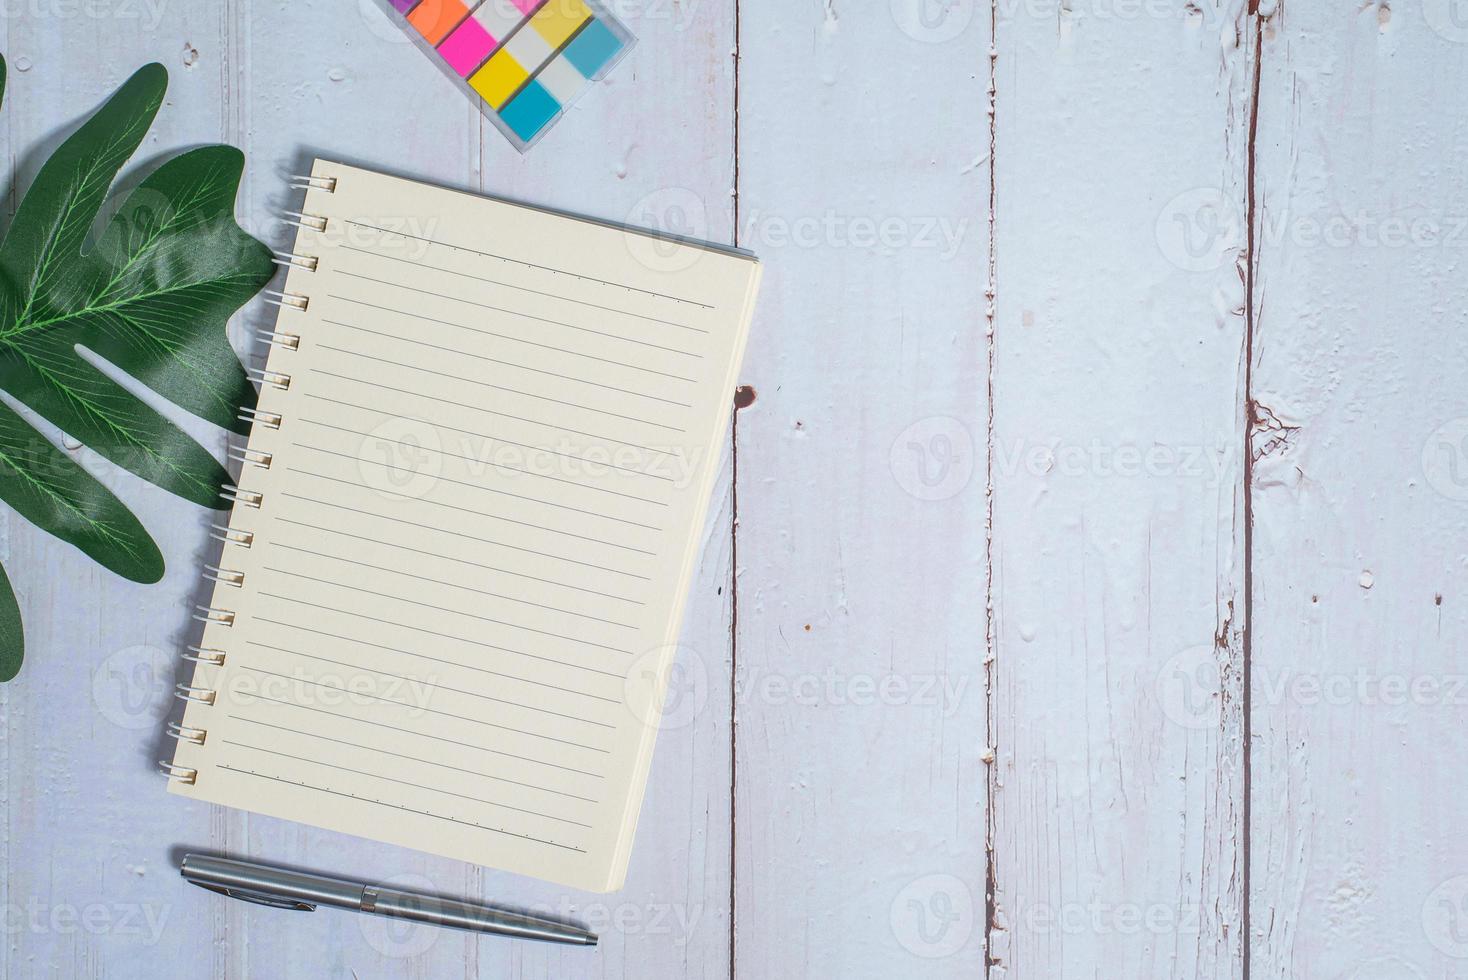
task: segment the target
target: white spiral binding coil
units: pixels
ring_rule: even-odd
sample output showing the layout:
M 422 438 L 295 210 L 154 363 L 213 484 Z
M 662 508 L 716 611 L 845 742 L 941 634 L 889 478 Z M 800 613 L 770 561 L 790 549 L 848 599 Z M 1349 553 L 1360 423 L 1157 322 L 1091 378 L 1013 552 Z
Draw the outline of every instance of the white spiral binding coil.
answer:
M 223 666 L 227 660 L 225 651 L 215 648 L 206 648 L 191 644 L 181 656 L 183 659 L 212 666 Z
M 290 375 L 261 368 L 251 368 L 246 371 L 252 381 L 263 386 L 268 386 L 280 390 L 288 390 L 292 379 Z
M 301 339 L 299 335 L 265 330 L 258 330 L 256 334 L 257 339 L 264 341 L 271 346 L 293 351 L 299 350 Z
M 233 544 L 247 549 L 253 547 L 255 536 L 253 532 L 240 530 L 223 525 L 211 525 L 210 538 L 228 544 Z
M 252 424 L 274 430 L 279 430 L 283 422 L 283 417 L 277 413 L 263 412 L 255 408 L 247 408 L 241 410 L 237 416 L 239 420 L 248 422 Z
M 296 211 L 282 211 L 281 220 L 285 223 L 301 229 L 322 233 L 326 231 L 328 224 L 327 218 Z
M 263 506 L 264 495 L 256 491 L 246 491 L 232 484 L 225 485 L 220 494 L 221 498 L 237 505 L 241 505 L 255 509 L 259 509 Z
M 230 460 L 246 465 L 250 465 L 267 470 L 271 468 L 273 461 L 273 453 L 260 450 L 254 450 L 247 447 L 239 447 L 231 446 L 228 452 Z
M 235 588 L 244 588 L 245 574 L 241 572 L 206 564 L 203 577 L 208 580 Z
M 320 189 L 333 194 L 337 186 L 337 177 L 323 177 L 308 175 L 292 174 L 290 186 L 293 189 Z
M 168 736 L 179 741 L 186 741 L 196 745 L 204 745 L 207 735 L 207 730 L 188 727 L 175 722 L 168 722 L 167 731 Z
M 195 785 L 199 770 L 191 767 L 181 766 L 165 760 L 159 760 L 158 764 L 162 772 L 168 780 L 181 782 L 187 785 Z
M 288 293 L 277 290 L 264 290 L 263 293 L 266 297 L 266 303 L 282 308 L 289 308 L 300 311 L 307 311 L 309 304 L 309 297 L 294 293 Z
M 178 683 L 175 690 L 175 697 L 181 700 L 194 702 L 212 706 L 217 702 L 217 692 L 211 689 L 194 687 L 183 683 Z
M 293 253 L 273 250 L 273 261 L 276 265 L 286 268 L 299 268 L 309 272 L 315 272 L 319 265 L 319 258 L 314 256 L 303 256 Z
M 274 461 L 274 453 L 245 446 L 229 448 L 229 459 L 242 465 L 269 469 Z M 226 650 L 190 644 L 181 658 L 218 669 L 226 664 Z M 217 524 L 211 526 L 211 537 L 227 545 L 252 548 L 255 540 L 254 532 Z M 227 483 L 219 496 L 235 505 L 258 509 L 263 506 L 264 494 Z M 211 707 L 217 703 L 217 690 L 178 683 L 174 693 L 177 699 Z M 235 626 L 235 611 L 199 604 L 192 618 L 200 622 L 226 627 Z M 278 431 L 283 424 L 283 416 L 256 408 L 243 408 L 236 417 L 252 425 Z M 169 721 L 166 735 L 182 743 L 205 745 L 208 730 Z M 215 565 L 205 565 L 204 579 L 235 588 L 244 588 L 245 573 Z M 319 258 L 276 250 L 273 261 L 278 265 L 308 272 L 318 271 Z M 189 785 L 196 785 L 200 770 L 160 759 L 159 768 L 168 779 Z M 256 337 L 273 347 L 298 352 L 301 336 L 276 330 L 260 330 Z M 309 297 L 300 294 L 267 290 L 267 302 L 280 308 L 304 311 L 309 307 Z M 248 374 L 257 384 L 288 391 L 292 376 L 263 368 L 250 369 Z M 286 212 L 286 222 L 302 229 L 325 232 L 328 219 L 299 212 Z M 336 178 L 292 175 L 292 188 L 336 191 Z
M 230 627 L 234 625 L 236 614 L 230 610 L 224 610 L 200 605 L 196 607 L 196 612 L 192 618 L 197 621 Z

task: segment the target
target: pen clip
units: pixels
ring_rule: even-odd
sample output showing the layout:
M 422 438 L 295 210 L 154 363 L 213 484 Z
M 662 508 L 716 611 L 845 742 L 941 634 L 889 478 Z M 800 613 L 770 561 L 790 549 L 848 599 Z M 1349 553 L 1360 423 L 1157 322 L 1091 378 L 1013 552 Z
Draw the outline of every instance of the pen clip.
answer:
M 234 899 L 274 908 L 311 912 L 317 910 L 315 905 L 290 899 L 281 898 L 264 893 L 254 892 L 192 881 L 191 884 Z

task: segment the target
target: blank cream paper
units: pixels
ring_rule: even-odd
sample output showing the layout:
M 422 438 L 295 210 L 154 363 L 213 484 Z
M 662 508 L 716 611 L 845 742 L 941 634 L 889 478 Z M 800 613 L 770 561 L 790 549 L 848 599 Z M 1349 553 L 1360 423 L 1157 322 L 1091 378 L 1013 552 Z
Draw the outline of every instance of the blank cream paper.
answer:
M 302 229 L 294 251 L 316 267 L 291 269 L 284 290 L 307 306 L 282 308 L 236 507 L 218 569 L 183 732 L 174 763 L 198 772 L 192 783 L 170 781 L 172 792 L 593 890 L 616 890 L 623 880 L 759 279 L 759 266 L 750 257 L 319 161 L 312 174 L 337 183 L 308 191 L 304 214 L 325 219 L 325 230 Z

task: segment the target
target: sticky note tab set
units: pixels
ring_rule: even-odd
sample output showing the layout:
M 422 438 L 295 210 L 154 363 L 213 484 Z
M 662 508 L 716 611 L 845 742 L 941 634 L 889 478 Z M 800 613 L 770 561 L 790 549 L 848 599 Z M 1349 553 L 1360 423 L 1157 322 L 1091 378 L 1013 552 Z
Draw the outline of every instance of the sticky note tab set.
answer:
M 407 28 L 474 100 L 512 143 L 523 151 L 533 144 L 592 82 L 603 77 L 634 43 L 629 31 L 591 0 L 388 0 L 406 22 Z

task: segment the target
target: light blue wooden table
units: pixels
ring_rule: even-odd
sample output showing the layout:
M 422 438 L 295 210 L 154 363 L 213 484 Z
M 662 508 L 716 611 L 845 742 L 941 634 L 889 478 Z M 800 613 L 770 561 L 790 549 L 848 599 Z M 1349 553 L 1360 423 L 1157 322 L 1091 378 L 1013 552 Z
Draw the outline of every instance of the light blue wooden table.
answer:
M 1468 251 L 1468 10 L 1460 0 L 992 0 L 618 0 L 641 43 L 616 72 L 522 159 L 368 0 L 15 0 L 0 23 L 0 45 L 13 68 L 0 128 L 14 197 L 58 140 L 143 62 L 167 65 L 171 93 L 138 161 L 221 140 L 247 151 L 240 219 L 258 238 L 283 246 L 288 177 L 318 155 L 750 248 L 766 262 L 761 307 L 626 890 L 599 897 L 167 796 L 155 769 L 212 518 L 76 450 L 142 516 L 169 560 L 161 585 L 125 584 L 8 513 L 0 516 L 0 552 L 21 596 L 30 641 L 26 673 L 0 691 L 1 976 L 8 978 L 887 977 L 1444 977 L 1468 975 L 1468 845 L 1460 771 L 1468 744 Z M 596 951 L 555 949 L 387 924 L 346 914 L 270 912 L 185 889 L 172 864 L 180 848 L 218 850 L 556 911 L 603 933 Z M 266 309 L 252 304 L 231 328 L 245 356 Z M 223 456 L 224 438 L 193 421 L 188 428 Z

